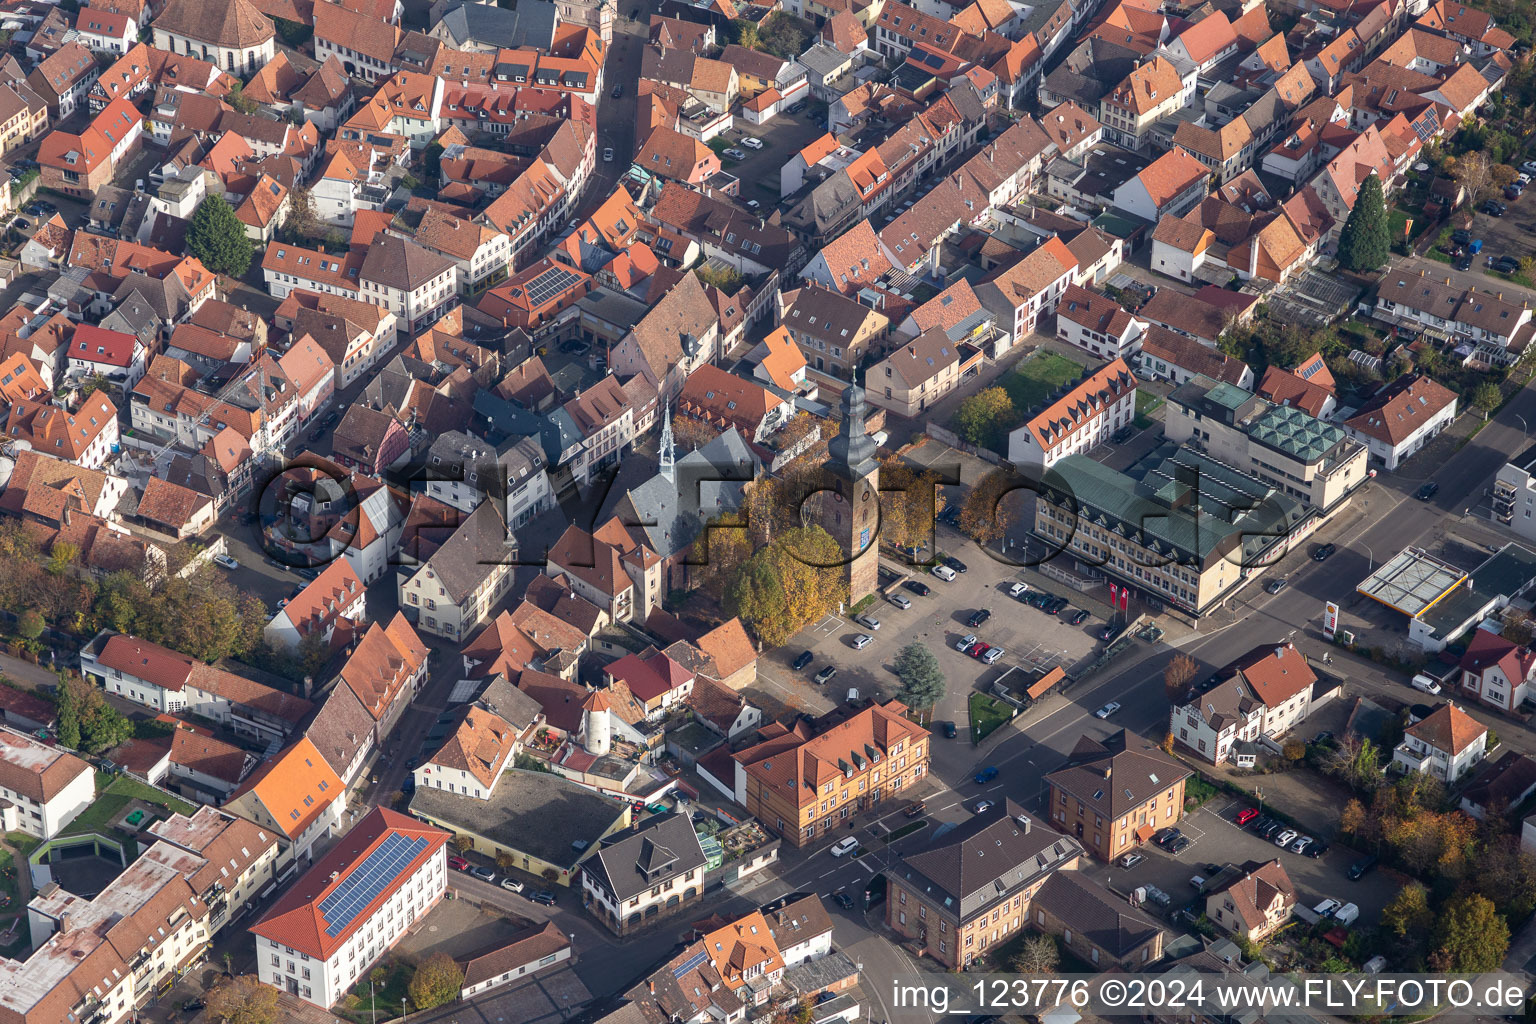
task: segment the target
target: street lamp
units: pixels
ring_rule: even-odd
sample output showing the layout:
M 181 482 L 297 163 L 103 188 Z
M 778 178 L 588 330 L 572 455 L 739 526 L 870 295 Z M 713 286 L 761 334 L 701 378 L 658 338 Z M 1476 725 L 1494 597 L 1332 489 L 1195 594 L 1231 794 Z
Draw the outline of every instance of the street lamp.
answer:
M 1511 414 L 1522 423 L 1522 445 L 1524 442 L 1528 433 L 1525 419 L 1520 414 Z
M 1374 556 L 1369 546 L 1361 542 L 1361 546 L 1368 552 L 1368 574 L 1373 571 L 1374 563 Z

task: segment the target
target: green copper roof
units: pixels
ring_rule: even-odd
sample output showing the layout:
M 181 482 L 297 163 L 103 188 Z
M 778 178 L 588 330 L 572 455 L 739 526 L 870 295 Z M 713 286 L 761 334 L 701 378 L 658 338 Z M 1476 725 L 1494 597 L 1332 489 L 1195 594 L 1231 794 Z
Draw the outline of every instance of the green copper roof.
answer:
M 1310 463 L 1319 460 L 1345 437 L 1340 427 L 1325 423 L 1294 407 L 1275 405 L 1253 421 L 1248 432 L 1252 438 L 1302 461 Z

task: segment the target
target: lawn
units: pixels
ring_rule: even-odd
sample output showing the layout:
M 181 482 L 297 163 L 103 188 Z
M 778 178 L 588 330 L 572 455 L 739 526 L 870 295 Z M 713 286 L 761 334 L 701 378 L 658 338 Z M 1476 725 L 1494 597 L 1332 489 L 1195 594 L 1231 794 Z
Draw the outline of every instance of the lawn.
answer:
M 127 776 L 114 776 L 97 771 L 97 795 L 92 804 L 73 820 L 63 834 L 79 834 L 109 829 L 131 801 L 137 799 L 161 807 L 167 816 L 173 812 L 191 816 L 195 811 L 191 805 Z
M 382 984 L 376 984 L 370 994 L 370 975 L 365 975 L 335 1009 L 340 1016 L 360 1024 L 369 1024 L 376 1020 L 392 1020 L 402 1016 L 413 967 L 401 960 L 393 959 L 373 969 L 385 971 Z
M 1082 376 L 1084 367 L 1055 353 L 1041 353 L 1022 362 L 1011 372 L 1002 377 L 999 383 L 1007 393 L 1017 413 L 1022 416 L 1044 403 L 1049 395 L 1063 385 L 1075 382 Z
M 905 825 L 891 832 L 883 838 L 883 842 L 888 845 L 927 827 L 929 823 L 927 819 L 922 819 Z
M 983 693 L 972 693 L 969 698 L 972 743 L 976 745 L 997 729 L 1011 721 L 1016 712 L 1012 705 Z
M 1155 393 L 1139 388 L 1136 393 L 1136 413 L 1134 424 L 1138 429 L 1145 429 L 1151 425 L 1150 414 L 1164 404 L 1164 399 Z

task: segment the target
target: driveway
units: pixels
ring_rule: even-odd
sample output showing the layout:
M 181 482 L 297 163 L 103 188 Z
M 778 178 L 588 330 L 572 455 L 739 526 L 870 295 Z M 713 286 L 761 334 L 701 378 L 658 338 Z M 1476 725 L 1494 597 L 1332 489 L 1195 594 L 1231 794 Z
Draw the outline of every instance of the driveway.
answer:
M 780 170 L 787 159 L 826 132 L 824 126 L 804 112 L 798 115 L 780 114 L 764 124 L 755 125 L 738 118 L 734 127 L 722 136 L 730 142 L 732 147 L 742 149 L 747 159 L 735 164 L 722 156 L 723 169 L 741 179 L 740 196 L 743 202 L 752 198 L 762 203 L 765 210 L 778 204 L 780 197 Z M 764 146 L 756 150 L 742 145 L 742 139 L 748 137 L 758 138 Z

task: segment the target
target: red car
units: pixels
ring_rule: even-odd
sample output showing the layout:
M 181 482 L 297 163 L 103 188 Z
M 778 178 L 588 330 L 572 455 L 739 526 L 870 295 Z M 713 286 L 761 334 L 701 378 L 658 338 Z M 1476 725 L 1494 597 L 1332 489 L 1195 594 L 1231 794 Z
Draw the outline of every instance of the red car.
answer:
M 451 856 L 448 860 L 449 867 L 455 870 L 462 871 L 467 871 L 471 864 L 464 858 L 460 856 Z
M 981 659 L 988 651 L 992 649 L 992 645 L 985 643 L 979 643 L 966 652 L 975 659 Z
M 1245 808 L 1236 815 L 1235 821 L 1238 826 L 1244 827 L 1258 816 L 1258 811 L 1254 808 Z

